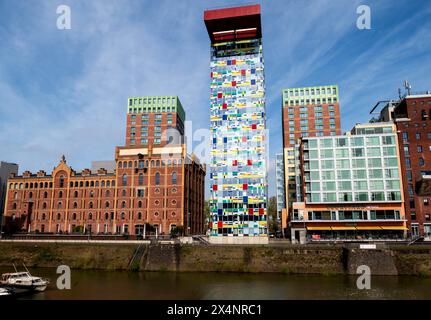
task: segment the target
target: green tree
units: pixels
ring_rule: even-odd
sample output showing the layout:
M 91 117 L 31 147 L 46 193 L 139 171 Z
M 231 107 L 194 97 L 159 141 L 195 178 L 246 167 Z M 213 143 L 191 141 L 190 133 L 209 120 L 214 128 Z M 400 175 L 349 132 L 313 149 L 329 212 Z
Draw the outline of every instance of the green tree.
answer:
M 270 233 L 274 233 L 279 230 L 279 226 L 277 220 L 277 203 L 275 195 L 274 197 L 270 197 L 267 210 L 268 223 L 269 231 Z
M 181 224 L 180 226 L 177 226 L 171 229 L 171 236 L 174 237 L 183 236 L 184 234 L 184 228 Z

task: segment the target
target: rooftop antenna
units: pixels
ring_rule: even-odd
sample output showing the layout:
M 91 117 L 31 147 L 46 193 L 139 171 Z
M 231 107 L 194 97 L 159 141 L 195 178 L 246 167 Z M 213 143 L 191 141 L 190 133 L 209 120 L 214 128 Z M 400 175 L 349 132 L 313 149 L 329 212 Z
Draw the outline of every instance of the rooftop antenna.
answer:
M 405 80 L 404 85 L 404 86 L 407 91 L 408 95 L 411 95 L 411 87 L 412 89 L 410 82 L 409 84 L 408 80 Z
M 399 99 L 403 98 L 402 97 L 401 88 L 398 88 Z

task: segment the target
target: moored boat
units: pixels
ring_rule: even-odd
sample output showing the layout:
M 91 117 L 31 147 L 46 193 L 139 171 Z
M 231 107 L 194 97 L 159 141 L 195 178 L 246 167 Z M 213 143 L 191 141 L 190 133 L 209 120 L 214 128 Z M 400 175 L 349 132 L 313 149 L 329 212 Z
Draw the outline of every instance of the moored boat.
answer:
M 13 289 L 23 289 L 31 291 L 36 291 L 41 292 L 45 290 L 49 284 L 49 280 L 41 277 L 32 276 L 28 270 L 24 272 L 6 273 L 2 274 L 0 282 L 1 285 L 9 287 Z M 9 289 L 4 289 L 7 290 Z

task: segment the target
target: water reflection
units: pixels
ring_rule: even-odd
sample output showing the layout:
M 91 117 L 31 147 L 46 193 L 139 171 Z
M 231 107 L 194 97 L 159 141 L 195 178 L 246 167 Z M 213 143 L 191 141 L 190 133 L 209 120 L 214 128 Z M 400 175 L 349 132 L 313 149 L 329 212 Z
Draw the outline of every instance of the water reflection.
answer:
M 126 272 L 90 271 L 72 270 L 72 290 L 56 290 L 56 284 L 57 275 L 54 269 L 30 269 L 33 274 L 40 276 L 48 277 L 52 280 L 49 288 L 43 293 L 22 297 L 26 299 L 124 299 L 128 300 L 139 299 L 147 300 L 156 299 L 253 299 L 261 300 L 268 299 L 416 299 L 431 299 L 431 278 L 405 277 L 372 277 L 371 290 L 357 290 L 356 285 L 356 277 L 343 276 L 261 274 L 211 273 L 181 273 L 159 272 L 131 273 Z M 1 267 L 0 272 L 10 271 Z

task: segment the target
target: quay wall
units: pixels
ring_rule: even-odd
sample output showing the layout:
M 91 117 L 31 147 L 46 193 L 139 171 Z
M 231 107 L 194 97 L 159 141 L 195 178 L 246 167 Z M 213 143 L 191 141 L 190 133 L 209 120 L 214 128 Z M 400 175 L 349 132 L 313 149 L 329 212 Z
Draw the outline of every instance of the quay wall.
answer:
M 326 245 L 318 246 L 270 245 L 242 246 L 196 245 L 132 243 L 51 243 L 19 242 L 6 242 L 0 241 L 0 267 L 10 267 L 14 264 L 20 267 L 24 262 L 27 267 L 56 267 L 63 264 L 67 265 L 74 269 L 93 269 L 116 270 L 196 272 L 243 272 L 254 273 L 265 272 L 295 274 L 321 274 L 326 275 L 355 274 L 358 265 L 366 265 L 370 266 L 372 274 L 381 275 L 408 275 L 431 276 L 431 246 L 405 246 L 387 247 L 376 250 L 363 250 L 346 246 L 330 246 Z

